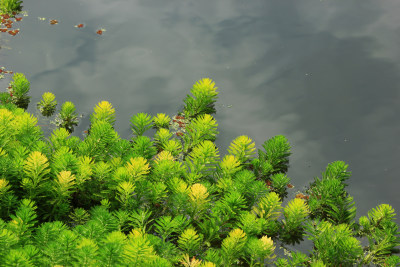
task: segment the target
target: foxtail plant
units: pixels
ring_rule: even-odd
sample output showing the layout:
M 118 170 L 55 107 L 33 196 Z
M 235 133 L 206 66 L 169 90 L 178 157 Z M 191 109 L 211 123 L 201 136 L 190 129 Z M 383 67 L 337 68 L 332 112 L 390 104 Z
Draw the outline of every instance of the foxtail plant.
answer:
M 76 109 L 74 104 L 72 102 L 68 101 L 62 105 L 62 106 L 60 111 L 55 120 L 55 122 L 58 127 L 65 128 L 68 132 L 72 133 L 74 131 L 74 127 L 78 125 L 78 114 L 76 113 Z
M 48 117 L 54 114 L 55 110 L 56 110 L 57 102 L 54 94 L 50 92 L 47 92 L 42 95 L 42 99 L 37 105 L 37 107 L 43 116 Z
M 169 128 L 169 125 L 171 121 L 171 118 L 167 115 L 163 113 L 158 113 L 153 119 L 154 125 L 157 129 L 164 128 Z
M 110 125 L 114 126 L 115 122 L 115 110 L 112 106 L 108 101 L 102 101 L 94 108 L 94 112 L 91 116 L 91 123 L 93 123 L 96 121 L 105 121 L 109 123 Z
M 184 101 L 185 104 L 183 113 L 190 118 L 196 117 L 200 115 L 207 114 L 212 114 L 216 112 L 214 104 L 217 99 L 218 92 L 216 92 L 217 88 L 212 80 L 208 78 L 204 78 L 199 81 L 195 84 L 193 86 L 191 90 L 192 96 L 187 96 Z
M 28 96 L 28 94 L 30 87 L 30 83 L 26 78 L 24 74 L 20 73 L 15 73 L 13 76 L 13 81 L 11 81 L 9 86 L 8 88 L 12 103 L 13 103 L 18 107 L 25 109 L 27 109 L 28 106 L 30 101 L 30 96 Z
M 147 130 L 153 127 L 153 120 L 151 116 L 145 113 L 139 113 L 136 115 L 132 116 L 131 121 L 130 119 L 131 124 L 131 128 L 134 135 L 134 137 L 139 137 L 143 135 Z

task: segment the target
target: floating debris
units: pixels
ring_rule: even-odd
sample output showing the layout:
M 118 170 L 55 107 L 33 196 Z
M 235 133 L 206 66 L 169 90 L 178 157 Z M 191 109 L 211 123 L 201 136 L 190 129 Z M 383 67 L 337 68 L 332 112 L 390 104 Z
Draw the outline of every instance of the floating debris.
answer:
M 22 17 L 16 17 L 15 20 L 17 21 L 21 21 L 22 19 Z
M 295 198 L 303 199 L 304 200 L 308 200 L 309 198 L 309 196 L 307 195 L 301 194 L 303 193 L 299 193 L 297 194 L 296 194 Z
M 6 67 L 0 67 L 0 74 L 13 74 L 13 71 L 8 71 L 4 68 Z
M 102 28 L 98 30 L 97 31 L 96 33 L 99 35 L 102 35 L 106 30 Z
M 84 24 L 78 24 L 73 27 L 79 28 L 83 28 L 84 26 Z
M 19 29 L 14 29 L 16 30 L 9 30 L 8 32 L 10 35 L 14 36 L 19 33 Z
M 39 20 L 44 21 L 47 19 L 43 17 L 38 17 Z
M 51 20 L 50 19 L 50 24 L 53 25 L 55 25 L 59 23 L 59 21 L 55 19 Z

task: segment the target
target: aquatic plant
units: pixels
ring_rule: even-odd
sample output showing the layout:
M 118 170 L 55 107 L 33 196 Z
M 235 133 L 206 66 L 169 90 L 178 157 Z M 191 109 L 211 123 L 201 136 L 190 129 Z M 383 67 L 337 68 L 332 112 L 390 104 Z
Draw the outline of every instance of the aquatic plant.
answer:
M 18 107 L 25 109 L 27 109 L 28 106 L 30 101 L 30 96 L 28 96 L 28 94 L 30 87 L 30 83 L 26 78 L 24 74 L 20 73 L 15 73 L 13 76 L 13 81 L 10 82 L 8 89 L 9 93 L 11 97 L 11 102 L 15 104 Z
M 14 12 L 20 12 L 22 9 L 22 5 L 23 1 L 21 0 L 0 0 L 0 9 L 1 13 L 10 14 L 11 14 Z
M 37 105 L 37 107 L 43 116 L 49 117 L 49 116 L 53 115 L 56 109 L 57 103 L 56 99 L 54 94 L 50 92 L 46 92 L 42 95 L 42 99 Z
M 355 221 L 356 207 L 353 199 L 345 189 L 351 174 L 346 163 L 339 161 L 329 163 L 321 178 L 317 178 L 302 192 L 290 192 L 295 180 L 286 176 L 289 166 L 290 144 L 284 136 L 279 135 L 266 140 L 259 149 L 250 137 L 243 135 L 234 139 L 223 156 L 215 144 L 218 133 L 218 123 L 212 115 L 217 95 L 212 79 L 202 79 L 192 87 L 192 96 L 186 97 L 184 109 L 171 116 L 161 113 L 154 116 L 144 113 L 133 115 L 130 120 L 133 137 L 128 140 L 121 138 L 114 128 L 116 111 L 109 102 L 103 101 L 96 105 L 90 117 L 90 127 L 83 139 L 73 135 L 74 128 L 79 123 L 74 103 L 65 102 L 56 116 L 59 128 L 53 130 L 48 138 L 44 138 L 42 130 L 37 126 L 37 118 L 26 112 L 10 94 L 27 97 L 29 83 L 23 75 L 16 75 L 10 91 L 0 96 L 0 266 L 53 266 L 57 265 L 94 266 L 264 266 L 269 264 L 279 266 L 345 266 L 362 265 L 399 266 L 398 248 L 400 243 L 400 235 L 393 208 L 387 204 L 380 205 Z M 51 116 L 57 104 L 53 93 L 45 93 L 37 106 L 44 116 Z M 297 251 L 295 246 L 307 238 L 314 244 L 308 254 Z M 283 257 L 276 251 L 281 248 L 286 252 Z
M 169 128 L 169 125 L 171 121 L 171 118 L 167 115 L 163 113 L 158 113 L 153 119 L 155 127 L 159 129 L 160 128 Z
M 74 104 L 72 102 L 68 101 L 64 103 L 63 104 L 60 111 L 55 120 L 55 124 L 59 127 L 65 128 L 68 132 L 72 133 L 74 131 L 74 127 L 78 125 L 78 114 L 76 113 L 76 109 Z
M 187 96 L 184 100 L 185 105 L 183 111 L 186 116 L 190 118 L 197 117 L 198 115 L 215 113 L 215 109 L 214 104 L 217 98 L 218 92 L 215 91 L 219 88 L 213 86 L 216 84 L 209 78 L 205 78 L 200 80 L 195 84 L 193 86 L 191 90 L 192 96 Z

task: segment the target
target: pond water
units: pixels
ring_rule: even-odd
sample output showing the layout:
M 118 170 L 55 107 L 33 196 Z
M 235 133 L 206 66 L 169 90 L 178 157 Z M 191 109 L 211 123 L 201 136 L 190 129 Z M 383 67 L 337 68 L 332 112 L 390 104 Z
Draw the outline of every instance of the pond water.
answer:
M 29 13 L 18 25 L 20 33 L 13 37 L 0 32 L 0 66 L 26 75 L 31 84 L 31 105 L 29 111 L 35 112 L 35 105 L 45 91 L 53 91 L 59 102 L 70 101 L 75 103 L 79 113 L 86 114 L 77 130 L 78 134 L 88 126 L 89 115 L 100 100 L 109 100 L 117 110 L 117 130 L 123 138 L 130 138 L 129 117 L 139 112 L 175 114 L 183 105 L 182 100 L 196 81 L 204 77 L 212 77 L 220 91 L 216 116 L 220 131 L 218 143 L 222 155 L 235 137 L 245 134 L 252 138 L 260 149 L 263 142 L 274 135 L 283 134 L 288 138 L 292 146 L 291 166 L 288 174 L 296 188 L 290 192 L 301 190 L 323 171 L 328 163 L 337 160 L 345 161 L 352 172 L 348 190 L 357 203 L 357 218 L 382 202 L 390 204 L 400 213 L 400 122 L 400 48 L 400 0 L 361 0 L 343 1 L 321 0 L 254 0 L 250 1 L 228 0 L 169 0 L 75 0 L 63 1 L 42 0 L 24 2 L 24 9 Z M 2 92 L 7 86 L 9 78 L 0 81 Z M 58 25 L 49 25 L 49 19 L 58 19 Z M 103 28 L 107 31 L 97 36 L 96 31 Z M 80 23 L 84 24 L 83 28 L 73 27 Z

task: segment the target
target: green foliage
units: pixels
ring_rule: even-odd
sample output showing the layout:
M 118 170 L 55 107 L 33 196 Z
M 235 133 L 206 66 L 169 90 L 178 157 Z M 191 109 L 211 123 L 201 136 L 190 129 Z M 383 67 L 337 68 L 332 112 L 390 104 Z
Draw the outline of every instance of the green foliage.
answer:
M 347 193 L 345 184 L 351 175 L 343 161 L 333 162 L 303 193 L 297 192 L 295 199 L 287 199 L 290 179 L 286 175 L 289 163 L 290 146 L 285 136 L 275 136 L 264 143 L 257 156 L 255 143 L 248 136 L 238 136 L 229 146 L 227 155 L 220 156 L 215 142 L 218 133 L 216 120 L 211 116 L 217 96 L 216 88 L 210 79 L 202 79 L 192 87 L 192 96 L 186 97 L 183 111 L 171 117 L 162 113 L 154 117 L 143 112 L 131 117 L 131 128 L 134 136 L 129 140 L 121 139 L 115 129 L 115 109 L 106 101 L 99 102 L 90 117 L 91 125 L 83 139 L 71 134 L 78 121 L 74 105 L 69 102 L 64 104 L 58 117 L 60 128 L 55 130 L 45 139 L 35 117 L 15 105 L 9 93 L 1 94 L 0 121 L 0 266 L 178 266 L 339 266 L 366 265 L 399 266 L 400 257 L 396 256 L 400 243 L 400 235 L 393 208 L 386 204 L 380 205 L 355 222 L 356 208 L 352 197 Z M 47 92 L 38 106 L 50 116 L 55 106 L 55 96 Z M 16 75 L 12 88 L 27 95 L 29 84 L 22 75 Z M 294 245 L 302 240 L 307 236 L 314 244 L 308 255 L 298 252 Z M 285 256 L 277 256 L 274 251 L 277 244 L 284 249 Z M 154 136 L 144 136 L 145 132 L 153 127 Z
M 367 248 L 368 254 L 364 259 L 364 263 L 368 264 L 372 263 L 377 264 L 383 264 L 388 256 L 390 256 L 394 251 L 396 247 L 400 245 L 400 240 L 399 236 L 398 225 L 394 222 L 396 214 L 391 206 L 386 204 L 382 204 L 375 208 L 368 211 L 368 218 L 364 216 L 359 219 L 360 225 L 361 226 L 360 235 L 368 237 L 369 245 Z M 394 257 L 392 261 L 396 261 Z
M 96 120 L 91 126 L 90 133 L 85 140 L 78 145 L 79 154 L 84 155 L 95 158 L 97 160 L 107 160 L 113 157 L 117 149 L 119 142 L 119 135 L 115 131 L 110 123 L 104 120 Z
M 66 101 L 62 106 L 60 111 L 57 115 L 55 120 L 55 124 L 59 127 L 65 128 L 68 132 L 72 133 L 74 131 L 74 127 L 78 125 L 78 115 L 77 115 L 75 106 L 72 102 Z
M 49 117 L 49 116 L 53 115 L 56 109 L 57 103 L 56 99 L 54 94 L 50 92 L 46 92 L 42 95 L 42 99 L 41 101 L 37 103 L 37 107 L 43 116 Z
M 117 194 L 117 199 L 121 204 L 123 209 L 127 209 L 131 207 L 132 207 L 133 193 L 135 189 L 135 187 L 133 183 L 124 181 L 124 182 L 119 183 L 119 184 L 117 188 L 118 193 Z
M 196 117 L 199 115 L 207 114 L 211 114 L 215 113 L 215 109 L 214 104 L 216 101 L 218 93 L 215 91 L 219 88 L 213 86 L 216 84 L 209 78 L 204 78 L 199 81 L 192 86 L 191 92 L 193 96 L 187 96 L 184 100 L 185 105 L 184 110 L 185 115 L 189 117 Z
M 129 237 L 129 239 L 123 250 L 123 255 L 124 263 L 133 266 L 148 266 L 149 263 L 157 257 L 154 250 L 149 241 L 146 235 L 138 231 L 134 231 Z
M 217 128 L 218 125 L 216 121 L 212 116 L 208 114 L 204 114 L 197 117 L 189 123 L 186 127 L 187 134 L 183 138 L 185 142 L 184 150 L 189 151 L 195 146 L 196 146 L 202 142 L 207 140 L 211 141 L 215 141 L 216 137 L 218 133 Z
M 261 218 L 263 218 L 267 220 L 274 220 L 278 219 L 281 214 L 282 205 L 279 195 L 274 192 L 271 192 L 261 199 L 259 203 L 255 206 L 253 206 L 253 210 L 256 215 Z
M 294 198 L 296 199 L 291 200 L 285 208 L 283 214 L 285 219 L 283 221 L 283 230 L 281 234 L 282 239 L 290 243 L 298 242 L 299 239 L 301 239 L 303 232 L 303 225 L 307 218 L 309 214 L 309 209 L 307 205 L 304 200 L 298 198 Z
M 148 210 L 133 210 L 130 215 L 131 226 L 132 226 L 137 229 L 140 229 L 145 232 L 148 230 L 149 230 L 147 226 L 153 219 L 150 218 L 152 214 L 152 212 Z
M 229 154 L 235 156 L 242 164 L 248 162 L 246 161 L 251 160 L 252 157 L 255 153 L 255 143 L 247 136 L 240 136 L 233 140 L 228 149 Z
M 239 192 L 235 191 L 231 191 L 224 195 L 224 197 L 216 202 L 215 205 L 212 210 L 213 213 L 218 214 L 227 221 L 239 217 L 244 211 L 247 205 L 246 206 L 246 201 L 244 197 Z
M 262 219 L 257 218 L 255 214 L 250 212 L 245 212 L 240 215 L 239 221 L 237 223 L 237 227 L 241 229 L 249 236 L 258 236 L 261 234 L 264 220 Z
M 95 121 L 102 120 L 107 122 L 111 125 L 114 126 L 115 122 L 115 110 L 112 106 L 108 101 L 101 101 L 101 102 L 97 104 L 98 105 L 94 108 L 94 112 L 91 116 L 91 121 L 92 125 Z
M 308 238 L 314 242 L 314 249 L 311 255 L 316 259 L 320 260 L 325 264 L 329 266 L 351 266 L 355 264 L 363 254 L 363 251 L 359 240 L 353 237 L 353 233 L 349 226 L 345 224 L 333 225 L 328 222 L 316 222 L 307 224 Z
M 265 150 L 265 154 L 260 150 L 261 157 L 266 159 L 273 167 L 274 173 L 279 172 L 287 173 L 289 162 L 288 156 L 289 157 L 291 153 L 290 150 L 290 145 L 286 137 L 281 135 L 277 135 L 267 141 L 262 145 Z
M 24 166 L 24 177 L 22 180 L 21 185 L 24 190 L 26 190 L 28 195 L 31 199 L 35 197 L 39 194 L 44 190 L 44 184 L 48 177 L 49 171 L 50 173 L 49 164 L 47 158 L 41 153 L 37 151 L 31 153 L 26 160 Z
M 23 114 L 22 114 L 16 118 L 16 124 L 14 129 L 17 131 L 16 134 L 16 138 L 19 139 L 20 143 L 26 147 L 31 151 L 38 150 L 37 147 L 36 147 L 42 138 L 42 132 L 40 128 L 36 125 L 38 120 L 37 119 L 37 118 L 30 114 L 25 113 Z
M 353 199 L 344 189 L 346 185 L 342 182 L 349 178 L 351 172 L 347 172 L 347 166 L 344 162 L 338 161 L 329 164 L 325 172 L 322 173 L 322 179 L 316 178 L 314 184 L 313 182 L 307 191 L 310 195 L 309 200 L 309 205 L 312 216 L 313 217 L 321 219 L 327 219 L 335 224 L 346 223 L 351 224 L 356 215 L 356 208 Z
M 265 235 L 259 239 L 254 237 L 250 238 L 246 244 L 245 251 L 248 256 L 245 260 L 246 260 L 249 266 L 265 266 L 265 263 L 271 264 L 273 259 L 277 256 L 274 253 L 275 247 L 272 239 Z
M 133 140 L 133 147 L 132 151 L 134 156 L 138 156 L 143 157 L 149 160 L 154 156 L 156 155 L 157 151 L 156 147 L 154 147 L 154 144 L 149 137 L 145 136 L 139 136 Z
M 181 215 L 179 215 L 172 219 L 172 217 L 170 216 L 163 216 L 156 220 L 155 227 L 155 232 L 159 234 L 161 237 L 164 242 L 168 239 L 175 238 L 178 233 L 179 235 L 188 224 L 188 221 Z
M 180 248 L 189 255 L 192 256 L 198 251 L 201 245 L 202 241 L 202 236 L 198 234 L 197 233 L 193 228 L 189 228 L 182 232 L 177 241 Z
M 265 152 L 259 149 L 258 152 L 258 158 L 252 159 L 252 164 L 258 177 L 259 177 L 265 180 L 273 174 L 282 173 L 286 173 L 288 169 L 289 163 L 290 149 L 290 145 L 288 141 L 283 135 L 278 135 L 264 142 L 263 147 L 265 150 Z
M 163 146 L 162 148 L 166 151 L 170 152 L 174 157 L 177 157 L 182 151 L 182 145 L 179 141 L 175 140 L 168 140 Z
M 218 149 L 215 144 L 210 141 L 205 141 L 194 147 L 192 153 L 191 151 L 186 162 L 188 167 L 191 171 L 191 173 L 187 175 L 187 179 L 192 183 L 196 182 L 200 178 L 211 174 L 215 171 L 219 157 Z
M 30 101 L 30 96 L 27 95 L 29 91 L 30 87 L 30 83 L 26 78 L 24 74 L 20 73 L 15 73 L 13 76 L 13 81 L 10 82 L 10 85 L 8 89 L 11 96 L 12 103 L 13 103 L 18 107 L 23 109 L 27 109 L 28 106 Z M 14 5 L 11 3 L 16 1 L 6 0 L 0 0 L 2 1 L 0 6 L 9 5 Z
M 131 123 L 131 129 L 135 137 L 138 137 L 143 135 L 145 131 L 146 131 L 151 128 L 152 128 L 153 124 L 153 120 L 150 115 L 149 115 L 145 113 L 139 113 L 131 117 L 130 121 Z
M 203 185 L 198 183 L 191 186 L 189 194 L 189 199 L 191 206 L 191 217 L 195 220 L 199 219 L 204 211 L 208 206 L 209 199 L 207 199 L 209 195 L 208 191 L 207 193 L 207 188 Z
M 18 239 L 19 245 L 23 245 L 27 243 L 31 237 L 33 230 L 33 228 L 37 221 L 36 220 L 37 216 L 35 212 L 36 208 L 35 202 L 28 199 L 22 199 L 20 206 L 16 212 L 15 215 L 11 215 L 12 222 L 11 220 L 7 226 L 8 230 L 12 231 Z
M 157 116 L 156 116 L 153 118 L 154 126 L 159 129 L 164 128 L 169 128 L 169 126 L 171 119 L 169 116 L 163 113 L 158 113 Z
M 335 161 L 335 162 L 328 164 L 328 165 L 326 169 L 322 174 L 323 179 L 337 179 L 343 183 L 345 181 L 350 178 L 351 174 L 351 172 L 347 171 L 348 165 L 344 163 L 346 162 L 340 161 Z
M 274 174 L 270 177 L 273 189 L 273 191 L 277 193 L 282 199 L 287 192 L 287 185 L 289 184 L 290 180 L 285 174 L 281 173 L 277 173 L 275 174 Z
M 244 253 L 244 248 L 246 244 L 247 239 L 247 235 L 240 229 L 233 229 L 229 234 L 222 242 L 221 249 L 221 253 L 223 258 L 223 262 L 225 266 L 232 266 L 234 262 L 236 262 Z
M 219 165 L 224 176 L 225 177 L 230 177 L 240 170 L 241 169 L 240 162 L 235 156 L 231 155 L 226 155 L 220 163 Z
M 9 144 L 13 139 L 14 135 L 16 134 L 14 128 L 16 127 L 12 127 L 14 121 L 16 116 L 10 111 L 4 108 L 0 108 L 0 148 L 5 149 L 6 149 Z
M 12 12 L 20 12 L 22 9 L 22 5 L 20 5 L 24 2 L 21 0 L 0 0 L 0 7 L 1 13 L 5 13 L 12 14 Z
M 155 142 L 157 147 L 159 150 L 163 149 L 168 142 L 169 140 L 173 135 L 169 130 L 164 128 L 160 128 L 156 133 L 154 137 Z
M 295 252 L 293 253 L 289 253 L 289 260 L 287 259 L 281 258 L 276 261 L 276 266 L 309 266 L 309 258 L 304 254 L 300 252 Z M 324 266 L 326 265 L 322 265 L 320 266 Z M 319 266 L 321 265 L 316 265 Z
M 80 208 L 76 208 L 73 213 L 70 214 L 69 217 L 72 221 L 72 223 L 76 225 L 80 225 L 84 224 L 88 221 L 90 216 L 89 215 L 84 209 Z
M 73 173 L 71 174 L 76 174 L 78 169 L 78 160 L 76 156 L 73 152 L 72 150 L 65 146 L 63 146 L 59 148 L 53 153 L 51 162 L 52 172 L 54 175 L 58 175 L 60 171 L 70 171 Z
M 133 180 L 136 181 L 142 180 L 148 174 L 150 169 L 149 164 L 145 158 L 141 157 L 134 157 L 136 158 L 132 158 L 127 162 L 126 166 L 128 173 Z

